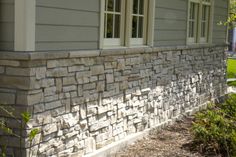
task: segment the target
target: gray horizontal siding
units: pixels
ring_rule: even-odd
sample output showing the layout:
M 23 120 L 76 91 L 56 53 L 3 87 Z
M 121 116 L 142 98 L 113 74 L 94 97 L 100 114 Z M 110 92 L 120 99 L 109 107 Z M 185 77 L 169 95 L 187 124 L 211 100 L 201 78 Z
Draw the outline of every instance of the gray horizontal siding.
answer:
M 92 49 L 98 49 L 99 35 L 99 23 L 100 17 L 99 10 L 100 6 L 99 1 L 89 0 L 37 0 L 36 3 L 36 50 L 57 50 Z
M 0 0 L 0 35 L 1 33 L 0 40 L 0 50 L 14 50 L 14 0 Z
M 218 25 L 218 24 L 221 20 L 223 22 L 227 20 L 228 8 L 228 4 L 227 0 L 215 0 L 214 12 L 213 29 L 213 34 L 212 39 L 213 43 L 217 44 L 224 43 L 225 43 L 226 39 L 227 29 L 227 27 L 222 25 Z
M 173 0 L 156 0 L 155 22 L 155 28 L 154 26 L 155 31 L 154 36 L 154 46 L 168 46 L 185 45 L 186 43 L 186 32 L 187 26 L 186 22 L 187 18 L 187 0 L 175 0 L 173 3 Z

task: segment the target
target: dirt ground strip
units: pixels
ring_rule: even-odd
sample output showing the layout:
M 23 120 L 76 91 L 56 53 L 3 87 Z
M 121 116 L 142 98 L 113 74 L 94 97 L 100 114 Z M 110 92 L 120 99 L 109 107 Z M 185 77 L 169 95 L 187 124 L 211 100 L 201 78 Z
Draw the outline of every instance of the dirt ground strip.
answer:
M 151 132 L 149 136 L 143 139 L 138 141 L 132 145 L 131 145 L 125 150 L 120 151 L 115 154 L 111 155 L 111 157 L 221 157 L 213 153 L 205 155 L 200 153 L 199 152 L 198 148 L 195 148 L 192 143 L 193 138 L 190 131 L 193 118 L 192 116 L 176 122 L 177 123 L 171 126 L 167 126 L 165 129 L 159 130 L 155 130 Z

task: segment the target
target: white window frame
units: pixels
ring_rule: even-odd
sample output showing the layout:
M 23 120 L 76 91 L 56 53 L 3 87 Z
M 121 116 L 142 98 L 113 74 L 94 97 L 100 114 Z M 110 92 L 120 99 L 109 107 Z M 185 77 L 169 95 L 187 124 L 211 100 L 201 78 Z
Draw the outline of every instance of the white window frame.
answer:
M 121 32 L 120 38 L 105 38 L 104 35 L 104 30 L 105 24 L 104 26 L 105 15 L 104 17 L 105 12 L 104 7 L 105 9 L 105 0 L 100 0 L 101 5 L 100 24 L 100 41 L 99 45 L 100 49 L 122 48 L 125 47 L 138 47 L 149 46 L 153 46 L 154 34 L 154 30 L 155 10 L 155 0 L 144 0 L 144 4 L 145 4 L 144 8 L 146 8 L 144 11 L 146 17 L 144 21 L 144 26 L 143 31 L 144 35 L 143 38 L 133 38 L 131 37 L 132 33 L 131 31 L 132 27 L 132 12 L 133 6 L 132 4 L 133 0 L 120 0 L 122 1 L 121 12 L 121 20 L 120 34 Z
M 200 7 L 200 3 L 199 1 L 201 0 L 189 0 L 188 9 L 188 25 L 187 29 L 188 29 L 187 33 L 188 31 L 187 36 L 187 42 L 190 43 L 196 43 L 198 39 L 197 40 L 198 32 L 198 19 Z M 191 5 L 191 3 L 195 3 L 199 5 L 199 6 L 198 10 L 195 9 L 194 15 L 196 19 L 193 21 L 194 23 L 193 37 L 189 37 L 189 32 L 190 28 L 189 24 L 190 22 L 190 18 L 189 18 L 191 10 L 190 11 Z
M 188 9 L 187 26 L 187 42 L 186 40 L 187 45 L 194 44 L 208 44 L 212 43 L 212 34 L 213 16 L 214 4 L 214 0 L 189 0 L 188 3 Z M 198 16 L 195 28 L 194 36 L 195 35 L 193 38 L 190 38 L 189 35 L 190 28 L 189 24 L 190 8 L 191 3 L 198 3 L 199 5 L 199 9 L 198 13 L 197 17 Z M 202 6 L 205 5 L 206 5 L 210 7 L 209 12 L 210 10 L 209 16 L 207 22 L 208 27 L 207 28 L 205 31 L 207 31 L 206 33 L 206 37 L 201 37 L 202 23 Z
M 125 5 L 123 4 L 125 3 L 124 0 L 121 0 L 121 7 L 120 5 L 121 13 L 119 14 L 120 16 L 120 38 L 105 38 L 104 36 L 103 42 L 105 47 L 109 47 L 118 46 L 122 45 L 122 39 L 124 38 L 124 34 L 121 32 L 124 32 L 124 21 L 125 23 L 124 18 L 125 15 L 124 12 L 125 14 L 124 9 Z M 102 2 L 104 3 L 103 6 L 103 23 L 105 22 L 106 22 L 105 19 L 105 13 L 110 13 L 116 15 L 117 13 L 109 11 L 106 11 L 104 10 L 105 6 L 105 0 Z M 105 33 L 103 29 L 103 37 Z M 105 28 L 105 25 L 103 24 L 104 26 Z
M 148 9 L 148 2 L 147 0 L 143 0 L 144 4 L 144 6 L 143 15 L 137 14 L 132 13 L 133 9 L 132 6 L 133 8 L 133 0 L 130 0 L 131 10 L 130 17 L 131 15 L 130 20 L 131 18 L 130 23 L 131 21 L 130 28 L 128 29 L 132 30 L 132 20 L 134 16 L 139 17 L 143 17 L 143 32 L 142 30 L 143 34 L 143 38 L 133 38 L 132 36 L 132 32 L 131 30 L 130 39 L 130 46 L 133 46 L 146 45 L 147 41 L 146 39 L 147 35 L 148 15 L 147 11 Z M 137 32 L 138 34 L 138 30 L 137 28 Z
M 201 14 L 200 12 L 201 17 L 199 23 L 201 30 L 199 32 L 199 39 L 200 37 L 199 42 L 202 43 L 207 43 L 209 39 L 210 26 L 211 10 L 212 6 L 211 8 L 211 3 L 209 2 L 202 1 L 201 8 L 200 6 Z M 205 31 L 206 36 L 204 37 L 201 36 L 202 29 L 203 29 L 205 28 L 202 28 L 202 20 L 203 22 L 202 15 L 203 5 L 207 6 L 208 8 L 209 6 L 208 12 L 206 13 L 208 16 L 205 22 L 206 22 L 204 27 L 206 27 L 206 31 L 205 29 L 206 32 Z

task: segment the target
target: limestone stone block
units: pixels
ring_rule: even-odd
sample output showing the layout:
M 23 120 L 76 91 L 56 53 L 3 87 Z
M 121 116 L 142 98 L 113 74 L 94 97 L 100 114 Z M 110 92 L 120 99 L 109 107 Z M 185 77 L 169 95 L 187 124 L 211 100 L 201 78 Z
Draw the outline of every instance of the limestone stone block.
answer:
M 104 141 L 108 139 L 109 137 L 109 133 L 107 132 L 103 133 L 102 133 L 96 136 L 96 142 L 99 143 Z
M 85 150 L 86 154 L 89 153 L 94 152 L 92 151 L 96 150 L 96 142 L 94 138 L 92 137 L 88 137 L 90 138 L 85 139 Z
M 113 83 L 114 81 L 114 75 L 112 74 L 106 74 L 106 82 L 109 83 Z
M 92 76 L 93 75 L 104 74 L 104 66 L 102 65 L 94 65 L 96 66 L 91 66 L 90 68 Z
M 78 142 L 74 145 L 74 152 L 78 152 L 80 150 L 85 148 L 85 141 L 83 140 Z
M 39 113 L 44 111 L 45 109 L 45 108 L 44 104 L 36 104 L 38 105 L 34 105 L 34 113 Z
M 5 105 L 15 104 L 15 94 L 13 93 L 0 93 L 0 104 Z
M 78 66 L 74 66 L 68 67 L 68 71 L 71 72 L 75 72 L 84 71 L 85 69 L 84 65 L 76 65 Z
M 90 78 L 90 82 L 94 82 L 98 81 L 98 76 L 91 76 Z
M 85 119 L 87 116 L 87 112 L 86 114 L 87 110 L 86 112 L 86 106 L 87 105 L 84 104 L 80 105 L 80 117 L 81 119 Z
M 124 70 L 125 68 L 125 61 L 123 59 L 119 59 L 121 60 L 118 60 L 117 69 L 120 70 Z
M 62 67 L 66 67 L 71 66 L 75 64 L 77 64 L 75 63 L 79 60 L 75 58 L 71 58 L 73 59 L 64 59 L 50 60 L 47 61 L 47 68 L 51 68 Z
M 87 130 L 88 129 L 88 125 L 87 120 L 81 120 L 79 123 L 82 130 Z
M 3 87 L 10 88 L 25 89 L 25 90 L 30 89 L 30 78 L 28 77 L 11 76 L 8 76 L 4 75 L 0 77 L 0 86 Z
M 0 65 L 3 66 L 9 66 L 16 67 L 20 66 L 20 61 L 10 60 L 0 60 Z
M 103 92 L 105 89 L 105 81 L 100 81 L 98 82 L 97 83 L 97 91 L 99 92 Z
M 64 129 L 69 129 L 76 125 L 79 121 L 79 117 L 73 117 L 72 114 L 65 114 L 67 115 L 62 115 L 61 120 L 61 127 Z
M 0 66 L 0 74 L 4 73 L 5 72 L 5 68 L 2 66 Z
M 48 135 L 54 132 L 57 132 L 57 124 L 56 123 L 53 123 L 45 125 L 42 129 L 44 137 L 46 135 Z
M 56 117 L 62 115 L 66 113 L 65 107 L 63 106 L 52 110 L 50 110 L 50 114 L 54 117 Z
M 102 128 L 109 126 L 110 122 L 109 120 L 105 120 L 107 121 L 98 122 L 94 124 L 89 127 L 90 131 L 96 131 Z
M 55 95 L 56 94 L 56 90 L 57 90 L 55 86 L 51 87 L 49 87 L 44 89 L 44 96 L 48 96 Z
M 77 90 L 77 86 L 75 85 L 71 85 L 69 86 L 65 86 L 64 85 L 63 90 L 64 94 L 66 92 L 76 91 Z
M 46 75 L 48 77 L 57 77 L 55 78 L 60 77 L 65 77 L 69 75 L 67 69 L 68 68 L 56 68 L 54 69 L 48 69 Z
M 73 85 L 77 83 L 75 77 L 64 77 L 63 80 L 63 85 Z
M 47 71 L 46 67 L 41 67 L 39 68 L 35 68 L 36 78 L 37 79 L 42 79 L 46 77 L 46 71 Z
M 88 84 L 84 84 L 83 86 L 83 90 L 88 90 L 95 89 L 96 88 L 96 84 L 94 83 L 90 83 Z
M 59 98 L 58 94 L 54 95 L 48 96 L 44 96 L 44 102 L 50 102 L 58 100 Z
M 48 110 L 57 108 L 61 106 L 62 106 L 61 101 L 54 101 L 56 102 L 46 103 L 45 106 L 45 110 Z
M 61 93 L 62 89 L 62 85 L 63 87 L 62 83 L 62 79 L 58 78 L 56 80 L 56 91 L 57 93 Z
M 34 76 L 36 73 L 35 69 L 29 68 L 19 68 L 11 67 L 7 67 L 6 70 L 6 74 L 9 75 L 24 76 Z
M 88 107 L 87 110 L 87 116 L 90 116 L 88 117 L 92 116 L 97 115 L 98 112 L 97 107 Z
M 46 78 L 44 79 L 42 79 L 42 87 L 45 87 L 43 88 L 53 86 L 55 85 L 54 79 Z

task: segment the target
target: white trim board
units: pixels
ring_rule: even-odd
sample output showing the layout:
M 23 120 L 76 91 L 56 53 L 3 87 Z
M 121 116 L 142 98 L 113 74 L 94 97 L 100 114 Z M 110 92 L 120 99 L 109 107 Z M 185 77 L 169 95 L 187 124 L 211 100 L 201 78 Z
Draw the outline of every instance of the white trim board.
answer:
M 36 7 L 36 0 L 15 0 L 15 22 L 14 45 L 14 50 L 17 51 L 35 51 L 35 21 L 36 15 L 35 17 Z

